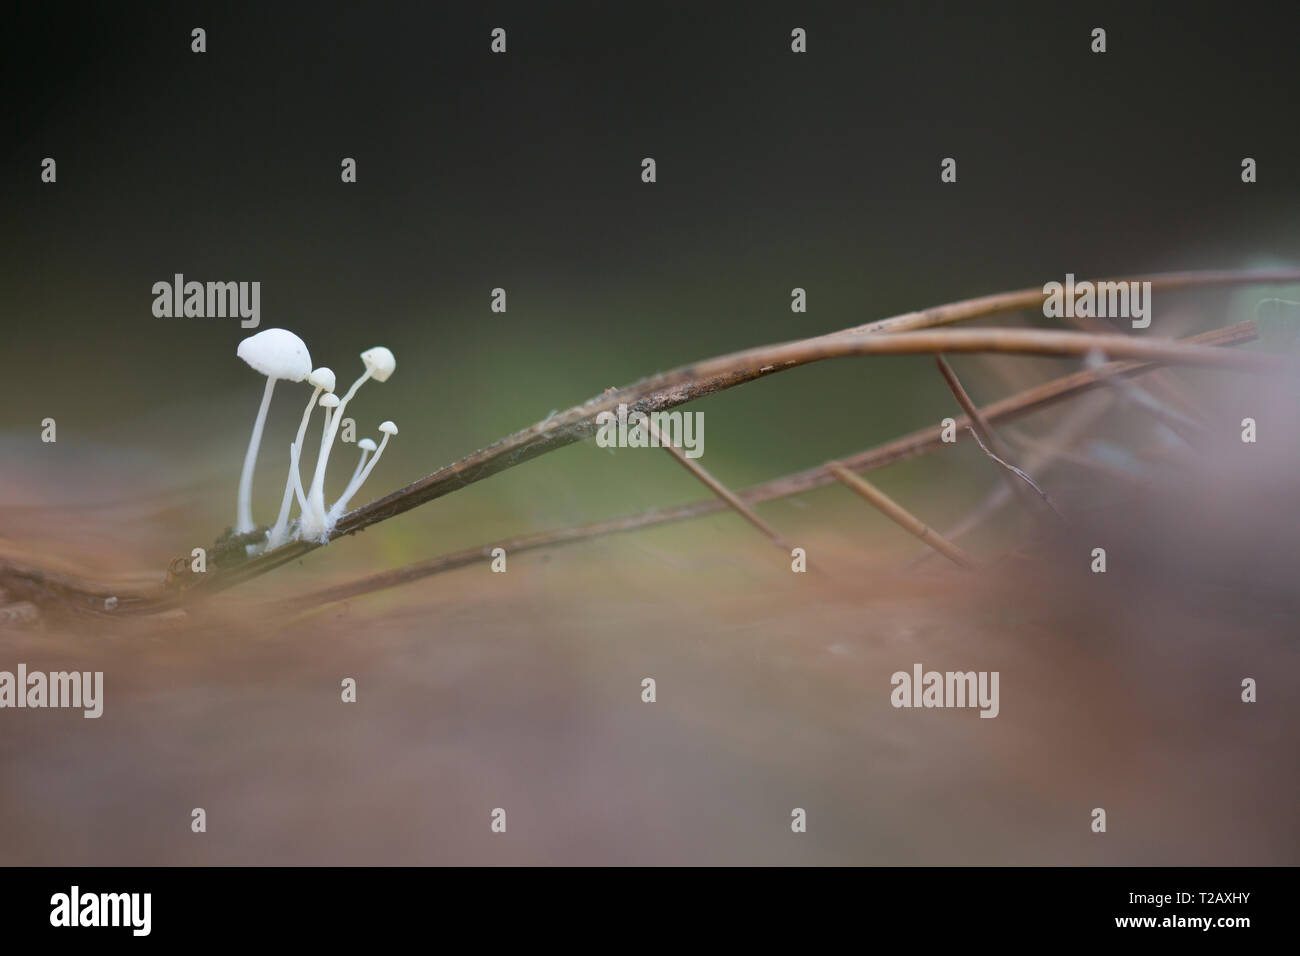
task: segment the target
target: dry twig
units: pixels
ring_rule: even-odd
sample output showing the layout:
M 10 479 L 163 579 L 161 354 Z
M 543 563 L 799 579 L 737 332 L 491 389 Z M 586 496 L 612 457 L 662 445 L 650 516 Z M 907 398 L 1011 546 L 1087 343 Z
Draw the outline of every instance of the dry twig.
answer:
M 1009 453 L 977 408 L 952 368 L 943 355 L 937 355 L 936 363 L 951 391 L 970 422 L 969 428 L 980 447 L 990 459 L 1002 469 L 1001 473 L 1014 494 L 1031 509 L 1035 506 L 1020 481 L 1025 481 L 1037 492 L 1043 501 L 1047 501 L 1046 496 L 1033 480 L 1019 468 L 1008 463 Z
M 1044 490 L 1024 471 L 995 454 L 984 442 L 977 431 L 972 427 L 967 426 L 983 453 L 1013 477 L 1020 480 L 1037 494 L 1043 503 L 1047 505 L 1059 519 L 1064 520 L 1059 510 L 1051 500 Z
M 961 567 L 974 570 L 975 564 L 964 551 L 931 528 L 873 485 L 851 471 L 839 462 L 829 462 L 826 467 L 840 481 L 904 529 Z
M 983 297 L 906 314 L 806 340 L 756 348 L 689 365 L 600 396 L 551 416 L 342 517 L 332 538 L 353 533 L 555 449 L 585 439 L 594 432 L 596 415 L 624 403 L 646 413 L 665 409 L 784 370 L 824 359 L 855 355 L 993 351 L 1013 354 L 1082 355 L 1096 349 L 1117 358 L 1137 360 L 1094 372 L 1076 374 L 992 405 L 984 413 L 991 420 L 999 407 L 1009 414 L 1021 414 L 1114 375 L 1127 375 L 1146 370 L 1142 363 L 1156 362 L 1277 372 L 1290 367 L 1283 359 L 1268 355 L 1229 353 L 1207 347 L 1255 336 L 1253 324 L 1248 323 L 1186 342 L 1061 332 L 1005 329 L 932 332 L 914 331 L 1010 311 L 1042 306 L 1042 289 L 1033 288 Z M 297 559 L 320 545 L 294 542 L 241 564 L 214 569 L 188 587 L 125 595 L 113 613 L 150 613 L 176 606 L 188 593 L 197 596 L 218 593 Z M 1157 290 L 1225 285 L 1292 282 L 1300 278 L 1300 271 L 1183 273 L 1123 280 L 1150 281 Z M 768 484 L 768 492 L 777 497 L 835 480 L 823 470 L 814 469 Z M 864 454 L 882 462 L 921 453 L 935 435 L 913 436 Z M 103 589 L 60 585 L 49 590 L 59 601 L 93 611 Z M 42 574 L 0 564 L 0 586 L 10 579 L 31 584 L 25 577 Z
M 559 413 L 340 518 L 330 540 L 356 532 L 559 447 L 590 437 L 596 429 L 596 417 L 623 404 L 645 413 L 671 408 L 699 395 L 700 382 L 710 383 L 713 392 L 765 374 L 822 360 L 855 355 L 993 351 L 1050 356 L 1081 356 L 1098 351 L 1120 358 L 1272 373 L 1294 371 L 1295 365 L 1282 357 L 1257 353 L 1237 353 L 1185 342 L 1038 330 L 988 329 L 890 334 L 858 333 L 830 336 L 749 350 L 658 375 L 613 393 L 606 393 Z M 212 573 L 191 589 L 195 594 L 216 593 L 290 562 L 321 546 L 313 542 L 296 541 L 233 568 Z
M 489 559 L 493 550 L 499 547 L 512 554 L 572 543 L 715 514 L 725 509 L 723 502 L 713 499 L 667 509 L 658 509 L 588 525 L 503 540 L 377 573 L 267 605 L 273 612 L 284 613 L 322 605 L 387 589 Z M 1013 420 L 1063 400 L 1096 390 L 1108 377 L 1141 375 L 1158 367 L 1150 363 L 1118 362 L 1097 369 L 1074 373 L 1037 386 L 984 407 L 980 412 L 987 421 Z M 937 428 L 930 426 L 884 444 L 841 459 L 842 463 L 858 471 L 871 470 L 928 453 L 944 446 Z M 836 480 L 824 465 L 768 481 L 735 493 L 744 503 L 755 504 L 797 495 L 832 483 Z M 1252 340 L 1257 332 L 1253 323 L 1246 322 L 1194 336 L 1188 342 L 1225 347 Z
M 790 544 L 784 540 L 780 534 L 701 465 L 686 456 L 681 449 L 665 441 L 661 432 L 653 420 L 647 418 L 646 422 L 651 436 L 673 457 L 720 498 L 740 514 L 766 536 L 779 548 L 788 554 L 791 550 Z

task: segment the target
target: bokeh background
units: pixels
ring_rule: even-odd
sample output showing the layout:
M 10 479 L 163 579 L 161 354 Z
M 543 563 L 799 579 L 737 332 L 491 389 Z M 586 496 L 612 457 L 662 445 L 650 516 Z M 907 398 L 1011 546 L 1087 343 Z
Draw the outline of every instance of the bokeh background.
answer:
M 0 137 L 1 451 L 5 544 L 89 569 L 157 571 L 232 522 L 238 473 L 263 381 L 235 358 L 237 319 L 154 318 L 152 283 L 172 278 L 262 282 L 262 326 L 292 328 L 344 384 L 361 371 L 357 352 L 380 343 L 397 353 L 397 374 L 350 405 L 364 436 L 389 417 L 402 428 L 359 501 L 388 491 L 605 388 L 714 354 L 841 328 L 915 308 L 1064 278 L 1207 268 L 1290 267 L 1300 261 L 1300 133 L 1291 18 L 1225 4 L 530 4 L 18 4 L 3 13 L 5 135 Z M 1046 612 L 1002 643 L 998 609 L 950 581 L 889 576 L 915 545 L 832 489 L 763 508 L 774 524 L 817 544 L 862 591 L 798 590 L 733 515 L 514 562 L 505 587 L 478 570 L 357 603 L 341 615 L 273 634 L 244 618 L 198 624 L 183 642 L 151 632 L 93 646 L 111 672 L 108 717 L 98 723 L 20 714 L 30 745 L 2 733 L 4 820 L 0 854 L 18 862 L 322 861 L 1295 862 L 1294 753 L 1278 749 L 1295 712 L 1275 710 L 1255 736 L 1212 707 L 1215 744 L 1193 759 L 1171 726 L 1125 711 L 1128 678 L 1108 671 L 1123 635 L 1115 620 L 1072 625 Z M 323 551 L 247 591 L 271 597 L 482 542 L 700 498 L 703 490 L 668 457 L 582 443 L 505 473 Z M 706 467 L 735 488 L 852 452 L 953 414 L 952 399 L 926 358 L 818 363 L 705 399 Z M 1077 628 L 1100 647 L 1035 652 L 1036 672 L 1073 680 L 1063 699 L 1103 701 L 1044 720 L 1005 703 L 1000 721 L 962 722 L 960 735 L 1008 726 L 996 742 L 877 735 L 889 672 L 972 642 L 996 670 L 1034 640 Z M 877 483 L 939 527 L 959 518 L 999 480 L 965 448 L 880 472 Z M 516 851 L 413 837 L 387 818 L 443 812 L 448 823 L 531 783 L 550 794 Z M 1285 287 L 1158 297 L 1152 333 L 1175 335 L 1254 317 L 1260 298 L 1297 292 Z M 1239 669 L 1170 602 L 1150 633 L 1205 648 L 1202 667 L 1150 707 L 1163 716 L 1199 692 L 1231 694 Z M 1093 774 L 1125 785 L 1149 828 L 1100 848 L 1062 822 L 1104 801 L 1075 784 Z M 257 473 L 256 513 L 273 516 L 306 387 L 280 385 Z M 664 737 L 606 709 L 656 669 L 689 686 Z M 803 775 L 836 811 L 840 829 L 779 850 L 752 835 L 760 819 L 783 829 Z M 1075 366 L 1061 361 L 956 362 L 976 398 L 990 399 Z M 1284 769 L 1274 808 L 1206 835 L 1205 815 L 1235 821 L 1240 794 L 1209 795 L 1226 760 L 1247 780 Z M 99 631 L 52 629 L 15 636 L 1 660 L 86 660 Z M 731 827 L 631 828 L 615 809 L 588 839 L 593 808 L 630 806 L 638 818 L 681 819 L 717 798 L 735 809 Z M 208 795 L 249 828 L 215 850 L 188 841 L 188 809 Z M 373 675 L 362 691 L 391 702 L 383 713 L 337 714 L 337 675 L 349 668 Z M 1273 665 L 1291 664 L 1286 616 L 1243 621 Z M 1227 424 L 1242 416 L 1221 376 L 1190 375 Z M 1084 717 L 1097 718 L 1073 765 L 1062 751 Z M 1133 651 L 1159 675 L 1171 652 L 1159 642 Z M 636 778 L 639 745 L 669 777 Z M 860 761 L 894 759 L 888 787 Z M 507 28 L 509 53 L 490 54 L 489 30 Z M 351 450 L 335 455 L 334 488 L 351 472 Z M 329 842 L 343 819 L 358 827 L 355 843 Z M 1108 29 L 1108 53 L 1088 51 L 1093 26 Z M 792 27 L 807 29 L 809 53 L 790 53 Z M 1168 773 L 1146 786 L 1134 777 L 1164 759 Z M 43 157 L 58 160 L 58 184 L 39 182 Z M 958 159 L 958 183 L 938 182 L 945 156 Z M 341 158 L 357 159 L 358 183 L 340 183 Z M 58 420 L 58 443 L 38 442 L 43 418 Z M 1258 160 L 1259 182 L 1240 182 L 1242 157 Z M 808 312 L 790 312 L 792 287 L 808 290 Z M 207 53 L 189 52 L 194 26 L 207 29 Z M 490 311 L 492 288 L 507 289 L 508 312 Z M 657 159 L 658 183 L 640 182 L 645 156 Z M 1208 802 L 1170 810 L 1190 790 Z

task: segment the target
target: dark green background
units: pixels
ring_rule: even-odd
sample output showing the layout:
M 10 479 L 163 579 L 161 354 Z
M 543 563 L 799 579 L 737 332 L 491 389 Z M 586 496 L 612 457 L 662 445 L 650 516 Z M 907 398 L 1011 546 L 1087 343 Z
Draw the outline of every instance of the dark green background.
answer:
M 5 11 L 1 317 L 5 362 L 0 428 L 32 438 L 46 415 L 59 420 L 61 450 L 85 441 L 156 456 L 171 484 L 213 483 L 206 527 L 232 509 L 239 464 L 261 383 L 233 354 L 243 332 L 234 319 L 154 319 L 150 286 L 179 272 L 198 280 L 261 280 L 263 327 L 288 326 L 347 383 L 365 346 L 388 344 L 399 358 L 392 381 L 364 389 L 353 408 L 364 434 L 391 416 L 403 429 L 368 492 L 385 491 L 605 388 L 715 353 L 827 331 L 909 309 L 1065 276 L 1293 264 L 1300 255 L 1294 31 L 1289 17 L 1239 5 L 713 4 L 369 4 L 351 11 L 307 4 L 28 4 Z M 706 464 L 736 486 L 825 460 L 933 421 L 953 407 L 927 359 L 834 362 L 785 374 L 706 401 Z M 508 531 L 698 496 L 688 476 L 587 446 L 494 480 L 480 506 Z M 265 448 L 286 445 L 306 391 L 281 385 Z M 265 451 L 258 470 L 257 513 L 268 518 L 284 476 L 279 454 Z M 1242 299 L 1210 294 L 1194 300 L 1214 323 L 1251 316 Z M 988 398 L 1006 389 L 966 363 L 972 386 Z M 1259 160 L 1259 183 L 1242 185 L 1238 166 L 1243 155 Z M 939 184 L 939 160 L 957 157 L 959 183 Z M 489 30 L 508 29 L 509 54 L 489 53 Z M 341 157 L 358 159 L 359 183 L 339 183 Z M 38 181 L 42 157 L 58 159 L 58 184 Z M 1110 52 L 1092 55 L 1089 32 L 1107 27 Z M 808 30 L 808 54 L 789 52 L 791 27 Z M 208 53 L 190 53 L 191 27 L 208 29 Z M 791 287 L 808 289 L 808 313 L 790 313 Z M 659 182 L 640 183 L 641 157 L 657 158 Z M 509 312 L 489 311 L 490 289 L 507 289 Z

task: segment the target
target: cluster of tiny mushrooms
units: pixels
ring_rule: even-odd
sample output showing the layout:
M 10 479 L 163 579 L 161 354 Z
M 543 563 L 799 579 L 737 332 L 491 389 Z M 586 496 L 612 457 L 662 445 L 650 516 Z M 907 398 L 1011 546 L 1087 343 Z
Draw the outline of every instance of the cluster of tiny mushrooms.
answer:
M 395 370 L 395 358 L 389 349 L 379 345 L 360 354 L 365 370 L 340 399 L 335 393 L 335 373 L 325 366 L 313 370 L 309 351 L 301 338 L 285 329 L 269 328 L 239 342 L 237 356 L 268 379 L 245 458 L 239 486 L 235 534 L 247 534 L 257 530 L 251 510 L 251 490 L 256 461 L 272 394 L 277 381 L 306 382 L 314 389 L 301 418 L 295 441 L 290 445 L 288 477 L 277 520 L 267 533 L 264 544 L 249 545 L 250 553 L 273 550 L 293 539 L 326 543 L 336 523 L 375 466 L 391 436 L 397 434 L 397 425 L 386 420 L 378 427 L 383 436 L 378 446 L 369 437 L 357 442 L 361 457 L 345 490 L 332 506 L 326 510 L 324 484 L 330 453 L 348 402 L 368 379 L 385 383 Z M 318 404 L 324 408 L 324 423 L 314 474 L 309 488 L 304 492 L 299 462 L 313 410 Z M 290 525 L 290 512 L 295 496 L 299 507 L 299 518 Z

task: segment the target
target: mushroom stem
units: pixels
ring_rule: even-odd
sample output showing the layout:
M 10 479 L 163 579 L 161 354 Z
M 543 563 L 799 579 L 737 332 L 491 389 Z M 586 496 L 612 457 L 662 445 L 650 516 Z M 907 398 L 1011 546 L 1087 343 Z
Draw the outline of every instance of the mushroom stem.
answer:
M 365 383 L 371 376 L 371 372 L 368 368 L 353 384 L 345 394 L 340 403 L 340 407 L 345 406 L 355 394 L 361 385 Z
M 267 413 L 277 378 L 268 376 L 262 400 L 255 423 L 243 466 L 238 494 L 237 518 L 235 531 L 240 534 L 253 531 L 256 526 L 253 521 L 251 509 L 251 489 L 257 455 L 260 445 Z
M 322 453 L 326 446 L 325 443 L 330 434 L 331 428 L 333 408 L 326 406 L 324 412 L 324 421 L 321 446 Z
M 296 444 L 291 444 L 289 449 L 290 453 L 290 470 L 279 513 L 275 524 L 268 534 L 266 547 L 268 551 L 278 548 L 287 538 L 287 527 L 294 491 L 293 473 L 297 467 Z
M 291 453 L 294 464 L 294 469 L 292 473 L 293 487 L 301 513 L 305 514 L 308 506 L 306 494 L 301 481 L 299 464 L 301 452 L 301 445 L 291 446 Z
M 301 483 L 298 477 L 299 465 L 299 452 L 305 437 L 312 411 L 323 389 L 319 385 L 314 390 L 303 414 L 295 441 L 290 447 L 290 467 L 282 502 L 277 520 L 268 537 L 267 550 L 273 550 L 286 540 L 289 514 L 296 484 L 301 499 Z
M 376 451 L 364 468 L 359 468 L 343 494 L 330 509 L 329 516 L 329 523 L 334 523 L 344 512 L 350 500 L 362 486 L 381 456 L 390 436 L 390 432 L 385 432 Z
M 370 379 L 385 383 L 395 370 L 395 359 L 390 350 L 382 346 L 376 346 L 360 353 L 366 371 L 352 385 L 340 401 L 335 395 L 331 404 L 336 406 L 332 418 L 328 420 L 308 499 L 310 507 L 304 516 L 300 532 L 304 539 L 326 544 L 333 525 L 324 503 L 324 481 L 329 458 L 337 432 L 348 404 L 361 386 Z
M 323 484 L 325 469 L 328 461 L 329 451 L 333 441 L 334 424 L 338 419 L 338 415 L 331 415 L 331 408 L 326 408 L 322 439 L 312 483 L 308 496 L 309 506 L 323 517 L 324 513 Z M 341 403 L 337 408 L 340 412 L 343 407 Z
M 306 540 L 322 541 L 329 531 L 326 522 L 327 515 L 324 499 L 323 478 L 328 449 L 327 442 L 331 441 L 340 419 L 341 403 L 337 396 L 332 393 L 321 398 L 320 403 L 325 409 L 325 419 L 323 427 L 321 443 L 317 458 L 316 476 L 306 497 L 299 528 L 300 537 Z
M 313 514 L 311 525 L 312 529 L 317 535 L 325 533 L 327 517 L 324 500 L 324 480 L 330 454 L 337 431 L 347 404 L 357 391 L 371 376 L 371 372 L 368 368 L 353 384 L 340 401 L 331 420 L 330 409 L 326 409 L 326 424 L 322 439 L 322 444 L 308 498 Z
M 368 368 L 353 384 L 341 399 L 331 423 L 329 419 L 327 409 L 327 425 L 322 440 L 322 452 L 313 478 L 312 489 L 313 495 L 319 490 L 323 501 L 323 482 L 328 459 L 336 434 L 338 427 L 347 404 L 356 393 L 360 386 L 366 382 L 372 375 Z
M 363 446 L 358 463 L 354 472 L 350 479 L 347 487 L 351 487 L 356 482 L 358 477 L 361 473 L 366 463 L 369 453 L 369 449 Z
M 318 454 L 318 460 L 320 454 L 323 454 L 327 440 L 332 440 L 330 434 L 331 429 L 332 411 L 330 407 L 326 406 L 324 414 L 325 418 L 320 443 Z

